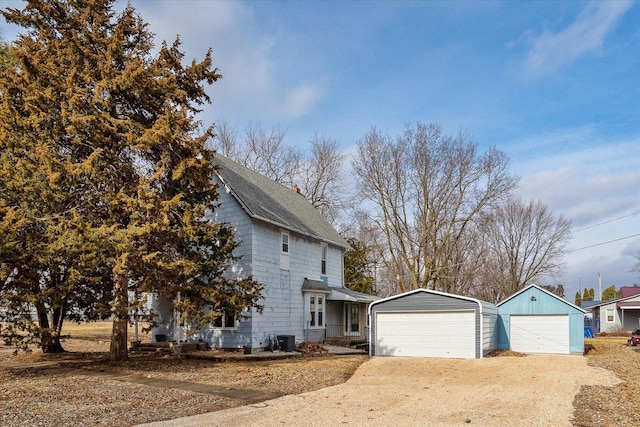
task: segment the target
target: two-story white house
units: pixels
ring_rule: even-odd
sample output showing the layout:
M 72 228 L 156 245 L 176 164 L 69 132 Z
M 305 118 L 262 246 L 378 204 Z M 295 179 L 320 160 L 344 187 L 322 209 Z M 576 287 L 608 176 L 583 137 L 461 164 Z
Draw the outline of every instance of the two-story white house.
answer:
M 215 161 L 220 168 L 215 175 L 219 186 L 219 205 L 210 214 L 213 222 L 230 224 L 240 245 L 236 251 L 242 257 L 229 269 L 228 274 L 241 278 L 250 276 L 265 285 L 262 295 L 263 313 L 252 309 L 240 318 L 222 318 L 194 334 L 187 334 L 183 327 L 176 327 L 173 321 L 174 312 L 170 302 L 161 298 L 152 299 L 151 305 L 159 315 L 160 324 L 152 333 L 152 337 L 163 335 L 170 340 L 204 341 L 216 348 L 262 348 L 267 347 L 269 336 L 282 335 L 295 336 L 295 342 L 309 341 L 322 342 L 327 338 L 347 337 L 365 340 L 367 336 L 367 305 L 379 298 L 350 290 L 344 287 L 344 251 L 349 248 L 348 243 L 298 191 L 282 185 L 222 156 L 216 156 Z

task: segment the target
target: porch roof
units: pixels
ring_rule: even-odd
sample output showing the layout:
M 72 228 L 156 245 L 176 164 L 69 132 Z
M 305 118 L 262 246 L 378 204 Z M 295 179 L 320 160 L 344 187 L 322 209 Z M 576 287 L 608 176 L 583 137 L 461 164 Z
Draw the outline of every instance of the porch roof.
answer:
M 622 301 L 624 302 L 619 302 L 617 303 L 617 307 L 623 309 L 640 309 L 640 301 Z
M 329 293 L 333 290 L 329 286 L 322 281 L 321 280 L 317 280 L 305 278 L 302 287 L 302 292 L 316 292 Z
M 355 291 L 345 288 L 331 288 L 331 292 L 328 297 L 328 300 L 332 300 L 352 302 L 365 303 L 371 303 L 380 299 L 380 297 L 375 296 Z

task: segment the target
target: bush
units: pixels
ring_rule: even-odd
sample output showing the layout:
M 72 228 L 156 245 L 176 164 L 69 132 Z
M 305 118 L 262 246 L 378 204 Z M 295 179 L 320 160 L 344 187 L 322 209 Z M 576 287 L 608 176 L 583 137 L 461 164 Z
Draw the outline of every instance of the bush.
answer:
M 599 334 L 599 336 L 603 337 L 607 336 L 620 337 L 629 335 L 629 331 L 628 331 L 623 327 L 620 324 L 612 329 L 608 332 L 604 332 L 604 331 Z

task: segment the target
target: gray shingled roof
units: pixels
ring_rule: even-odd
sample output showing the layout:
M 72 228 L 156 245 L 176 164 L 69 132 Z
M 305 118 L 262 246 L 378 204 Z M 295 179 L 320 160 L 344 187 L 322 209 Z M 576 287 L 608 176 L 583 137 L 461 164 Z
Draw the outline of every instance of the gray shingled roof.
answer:
M 344 248 L 349 248 L 348 243 L 304 197 L 291 189 L 280 184 L 227 158 L 216 154 L 214 161 L 220 168 L 217 172 L 218 177 L 244 209 L 251 217 L 274 224 L 285 229 L 322 240 Z

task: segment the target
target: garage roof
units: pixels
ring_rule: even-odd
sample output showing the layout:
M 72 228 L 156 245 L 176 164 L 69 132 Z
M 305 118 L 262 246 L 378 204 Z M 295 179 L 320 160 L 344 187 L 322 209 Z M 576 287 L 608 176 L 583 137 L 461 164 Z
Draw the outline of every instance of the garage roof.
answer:
M 477 303 L 479 307 L 479 312 L 482 313 L 486 310 L 490 310 L 495 311 L 496 307 L 495 305 L 488 302 L 469 297 L 458 295 L 432 290 L 420 288 L 415 290 L 410 291 L 400 294 L 388 297 L 374 302 L 370 305 L 369 310 L 371 314 L 371 308 L 376 305 L 392 300 L 405 297 L 413 294 L 420 293 L 426 293 L 444 296 L 447 297 L 469 301 Z
M 585 310 L 575 305 L 545 289 L 538 286 L 534 284 L 532 284 L 519 291 L 497 304 L 498 307 L 517 297 L 519 295 L 533 288 L 534 288 L 558 300 L 563 303 L 580 311 L 583 313 L 587 313 Z

